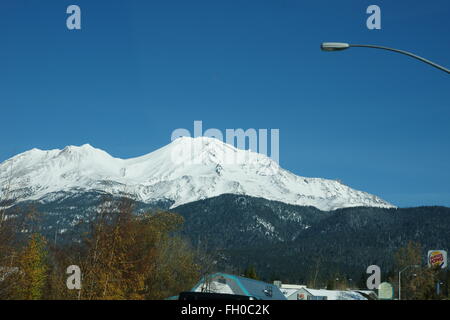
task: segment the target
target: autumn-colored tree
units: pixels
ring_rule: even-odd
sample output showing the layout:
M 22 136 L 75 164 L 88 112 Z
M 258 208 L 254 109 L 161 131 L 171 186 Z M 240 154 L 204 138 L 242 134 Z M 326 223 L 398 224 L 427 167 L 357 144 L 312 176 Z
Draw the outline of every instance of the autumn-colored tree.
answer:
M 14 264 L 17 257 L 17 251 L 13 245 L 15 236 L 15 232 L 12 225 L 8 222 L 4 221 L 0 226 L 0 300 L 11 299 L 14 282 L 10 277 L 17 269 Z
M 164 299 L 192 288 L 200 277 L 200 270 L 195 252 L 179 234 L 184 219 L 178 214 L 167 212 L 151 212 L 136 214 L 132 202 L 126 199 L 118 201 L 106 198 L 90 223 L 90 230 L 83 235 L 81 240 L 70 243 L 47 243 L 44 237 L 39 234 L 36 211 L 29 210 L 14 222 L 16 227 L 6 228 L 6 222 L 0 225 L 0 299 Z M 81 290 L 70 290 L 66 285 L 67 278 L 66 269 L 72 265 L 80 266 L 82 275 Z M 27 234 L 31 236 L 26 240 Z
M 67 280 L 70 275 L 66 273 L 69 266 L 76 265 L 80 266 L 81 257 L 84 251 L 82 243 L 74 242 L 75 243 L 66 244 L 62 246 L 57 246 L 51 243 L 48 244 L 49 254 L 49 272 L 46 299 L 53 300 L 75 300 L 80 299 L 80 290 L 69 290 L 67 286 Z
M 17 253 L 14 247 L 14 243 L 16 239 L 16 235 L 18 227 L 16 223 L 16 219 L 8 218 L 6 207 L 10 205 L 11 201 L 7 199 L 9 198 L 4 199 L 0 198 L 0 299 L 5 297 L 5 293 L 7 290 L 6 286 L 10 285 L 3 281 L 11 273 L 11 269 L 13 266 L 15 256 L 16 257 Z
M 179 237 L 172 234 L 181 226 L 183 219 L 181 216 L 171 213 L 161 212 L 148 220 L 149 225 L 155 231 L 159 229 L 166 231 L 160 232 L 156 232 L 155 245 L 156 259 L 153 260 L 152 267 L 153 272 L 147 274 L 145 281 L 145 299 L 163 299 L 191 289 L 199 279 L 200 273 L 200 268 L 195 262 L 195 258 L 194 253 L 186 241 Z
M 22 212 L 18 208 L 12 209 L 8 208 L 15 202 L 3 189 L 3 199 L 0 198 L 0 300 L 5 299 L 14 299 L 17 292 L 17 284 L 16 282 L 18 274 L 18 258 L 24 253 L 20 251 L 20 245 L 27 237 L 19 231 L 23 231 L 23 223 L 29 216 L 26 211 Z
M 107 200 L 103 203 L 99 213 L 92 223 L 91 232 L 84 240 L 84 249 L 86 253 L 78 258 L 80 259 L 73 264 L 79 264 L 83 272 L 83 284 L 80 299 L 127 299 L 127 294 L 126 285 L 132 281 L 129 268 L 133 265 L 127 260 L 127 256 L 131 255 L 133 237 L 131 233 L 132 209 L 130 202 L 125 199 L 117 205 L 114 201 Z M 123 276 L 128 273 L 127 277 Z
M 424 265 L 424 251 L 419 243 L 409 242 L 406 246 L 399 249 L 394 255 L 396 269 L 398 270 L 395 276 L 390 278 L 390 282 L 396 287 L 396 291 L 398 294 L 398 271 L 404 270 L 401 275 L 401 284 L 402 300 L 425 300 L 437 298 L 435 292 L 435 286 L 438 274 L 439 271 L 428 267 Z
M 11 278 L 14 279 L 14 298 L 24 300 L 39 300 L 44 298 L 48 277 L 48 268 L 46 242 L 45 238 L 38 234 L 33 234 L 30 238 L 26 246 L 19 252 L 16 264 L 17 270 Z
M 199 273 L 199 279 L 203 279 L 204 284 L 201 289 L 205 292 L 210 292 L 212 281 L 213 275 L 220 270 L 215 269 L 217 268 L 217 261 L 208 249 L 208 241 L 204 239 L 200 240 L 199 238 L 195 252 L 195 263 L 198 267 Z M 232 274 L 236 273 L 240 274 L 238 270 L 234 269 L 230 266 L 222 266 L 221 269 L 224 272 Z
M 177 214 L 165 212 L 134 214 L 132 202 L 128 200 L 121 200 L 118 204 L 113 201 L 104 204 L 102 209 L 92 225 L 92 232 L 86 238 L 83 243 L 85 253 L 80 256 L 78 262 L 83 272 L 83 286 L 78 298 L 85 299 L 163 299 L 189 289 L 198 281 L 198 268 L 194 261 L 194 253 L 184 240 L 175 234 L 183 223 L 183 218 Z

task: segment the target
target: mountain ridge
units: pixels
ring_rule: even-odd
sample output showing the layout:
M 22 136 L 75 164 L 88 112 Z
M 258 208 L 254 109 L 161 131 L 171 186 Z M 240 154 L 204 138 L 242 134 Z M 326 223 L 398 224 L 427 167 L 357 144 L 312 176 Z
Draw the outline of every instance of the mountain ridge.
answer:
M 334 180 L 298 176 L 282 168 L 274 161 L 264 155 L 236 148 L 213 138 L 201 137 L 196 138 L 182 137 L 163 147 L 143 156 L 127 159 L 116 158 L 104 151 L 87 144 L 80 146 L 68 146 L 63 149 L 44 150 L 34 149 L 22 153 L 0 164 L 0 182 L 2 186 L 8 186 L 8 192 L 20 201 L 27 200 L 45 200 L 52 197 L 59 192 L 102 191 L 115 195 L 124 195 L 146 203 L 164 200 L 173 201 L 172 207 L 225 194 L 246 195 L 296 205 L 313 206 L 321 210 L 334 210 L 339 208 L 363 206 L 388 208 L 395 206 L 374 195 L 353 189 Z M 3 188 L 0 194 L 4 199 L 7 195 Z

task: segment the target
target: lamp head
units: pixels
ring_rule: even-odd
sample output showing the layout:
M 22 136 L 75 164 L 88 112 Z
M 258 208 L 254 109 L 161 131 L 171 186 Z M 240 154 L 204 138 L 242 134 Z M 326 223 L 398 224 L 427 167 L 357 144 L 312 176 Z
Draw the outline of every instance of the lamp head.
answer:
M 326 51 L 338 51 L 347 49 L 351 46 L 347 43 L 329 42 L 325 42 L 321 44 L 321 50 Z

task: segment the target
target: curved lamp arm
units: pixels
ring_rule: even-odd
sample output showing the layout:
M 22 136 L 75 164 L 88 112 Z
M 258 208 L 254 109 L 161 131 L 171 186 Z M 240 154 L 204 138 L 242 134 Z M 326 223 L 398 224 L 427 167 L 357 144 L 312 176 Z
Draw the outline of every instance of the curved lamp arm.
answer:
M 450 74 L 450 70 L 433 62 L 429 60 L 409 52 L 402 50 L 381 46 L 375 45 L 350 44 L 344 43 L 339 43 L 325 42 L 327 43 L 322 43 L 321 48 L 324 51 L 338 51 L 347 49 L 353 47 L 373 48 L 391 51 L 394 52 L 406 55 L 428 64 L 440 70 Z

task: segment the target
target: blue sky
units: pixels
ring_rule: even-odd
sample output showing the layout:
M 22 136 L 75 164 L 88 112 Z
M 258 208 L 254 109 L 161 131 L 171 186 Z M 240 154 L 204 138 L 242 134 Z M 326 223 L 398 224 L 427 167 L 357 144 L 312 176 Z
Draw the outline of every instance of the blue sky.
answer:
M 202 120 L 204 128 L 280 128 L 280 164 L 298 175 L 339 179 L 349 186 L 375 194 L 399 206 L 450 205 L 450 78 L 447 74 L 405 56 L 379 50 L 357 49 L 332 53 L 321 52 L 319 46 L 322 41 L 339 41 L 385 45 L 414 52 L 445 66 L 450 67 L 450 4 L 448 0 L 422 1 L 348 0 L 344 1 L 254 0 L 131 1 L 55 0 L 36 1 L 2 0 L 0 4 L 0 138 L 0 161 L 34 147 L 46 149 L 89 143 L 118 157 L 126 158 L 145 154 L 170 142 L 171 132 L 178 127 L 193 130 L 193 120 Z M 71 4 L 80 5 L 82 12 L 82 31 L 69 31 L 66 27 L 66 8 Z M 366 29 L 366 8 L 372 4 L 380 5 L 382 12 L 382 30 Z

